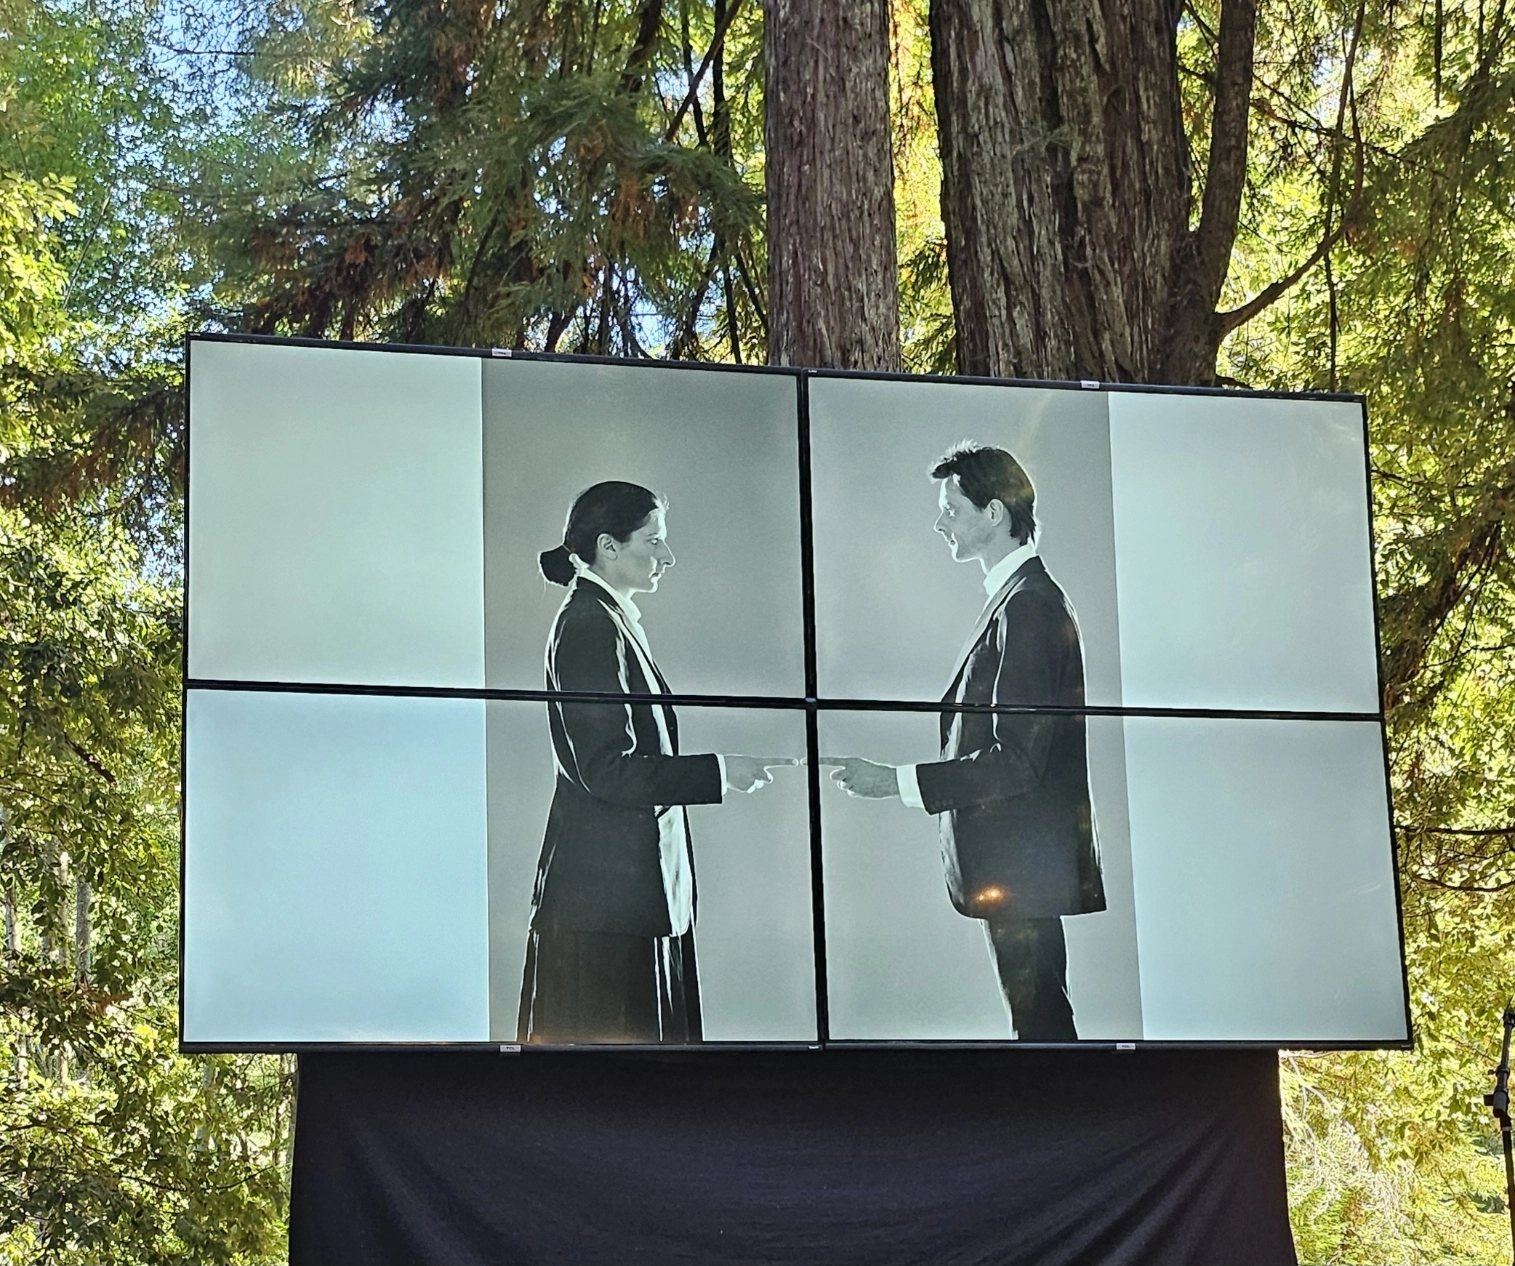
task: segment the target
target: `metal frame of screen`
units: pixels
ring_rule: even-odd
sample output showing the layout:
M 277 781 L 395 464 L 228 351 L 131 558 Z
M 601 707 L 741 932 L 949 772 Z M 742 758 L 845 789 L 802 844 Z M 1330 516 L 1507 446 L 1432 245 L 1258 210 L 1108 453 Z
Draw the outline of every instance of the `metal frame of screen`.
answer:
M 997 1049 L 1003 1050 L 1278 1049 L 1338 1050 L 1411 1049 L 1414 1043 L 1404 943 L 1402 893 L 1383 693 L 1381 653 L 1377 665 L 1379 710 L 1374 713 L 1182 707 L 990 707 L 919 701 L 818 697 L 809 385 L 815 377 L 1121 393 L 1357 403 L 1362 419 L 1370 558 L 1376 557 L 1366 398 L 1359 394 L 913 374 L 552 354 L 501 348 L 463 348 L 198 332 L 185 339 L 186 475 L 183 550 L 183 622 L 181 717 L 186 716 L 190 690 L 534 701 L 565 697 L 545 690 L 198 679 L 189 677 L 189 470 L 193 427 L 189 412 L 190 347 L 196 341 L 372 351 L 422 355 L 606 365 L 634 369 L 779 376 L 796 380 L 805 698 L 675 693 L 659 696 L 666 704 L 801 710 L 805 711 L 817 1032 L 816 1041 L 709 1041 L 687 1046 L 620 1044 L 541 1046 L 488 1041 L 210 1042 L 184 1040 L 184 932 L 187 727 L 180 721 L 180 807 L 179 1048 L 186 1053 L 295 1052 L 415 1049 L 481 1050 L 530 1056 L 565 1051 L 692 1053 L 761 1050 L 891 1049 L 914 1050 Z M 1074 713 L 1087 716 L 1376 722 L 1383 753 L 1406 1034 L 1405 1039 L 1319 1041 L 1302 1045 L 1295 1040 L 1081 1039 L 1075 1042 L 940 1039 L 876 1040 L 834 1039 L 829 1035 L 818 715 L 827 711 Z M 1372 576 L 1374 647 L 1381 647 L 1381 615 L 1376 570 Z M 618 702 L 625 696 L 573 691 L 572 698 Z

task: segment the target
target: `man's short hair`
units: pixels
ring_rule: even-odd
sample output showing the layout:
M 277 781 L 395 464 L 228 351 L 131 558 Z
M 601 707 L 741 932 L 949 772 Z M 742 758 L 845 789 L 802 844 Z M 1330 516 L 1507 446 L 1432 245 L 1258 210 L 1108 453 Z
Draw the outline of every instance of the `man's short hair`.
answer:
M 1034 488 L 1024 470 L 1009 451 L 964 440 L 950 449 L 933 466 L 931 477 L 939 481 L 955 477 L 962 492 L 978 509 L 986 509 L 992 499 L 999 499 L 1008 513 L 1011 532 L 1022 544 L 1032 539 L 1036 531 Z

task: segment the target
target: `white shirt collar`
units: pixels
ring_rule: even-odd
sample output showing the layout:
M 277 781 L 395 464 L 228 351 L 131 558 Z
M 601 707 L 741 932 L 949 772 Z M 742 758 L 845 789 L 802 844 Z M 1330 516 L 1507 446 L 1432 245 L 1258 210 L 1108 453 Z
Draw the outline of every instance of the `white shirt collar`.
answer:
M 983 586 L 988 596 L 992 598 L 1021 566 L 1038 553 L 1034 540 L 1029 540 L 1025 543 L 1013 550 L 990 569 L 983 579 Z
M 610 594 L 617 604 L 635 624 L 640 625 L 640 610 L 632 599 L 611 587 L 606 581 L 575 556 L 572 560 L 578 577 L 593 582 Z

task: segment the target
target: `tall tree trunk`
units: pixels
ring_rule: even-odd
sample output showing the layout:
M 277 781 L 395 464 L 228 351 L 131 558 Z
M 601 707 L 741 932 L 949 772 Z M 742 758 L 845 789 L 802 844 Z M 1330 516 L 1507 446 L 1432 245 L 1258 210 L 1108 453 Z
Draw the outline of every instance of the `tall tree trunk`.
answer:
M 767 211 L 769 263 L 769 361 L 778 364 L 895 370 L 900 367 L 899 310 L 888 86 L 889 50 L 887 0 L 851 0 L 837 4 L 800 0 L 770 0 L 765 12 Z
M 0 896 L 0 905 L 3 909 L 3 947 L 0 951 L 8 961 L 19 956 L 20 942 L 19 913 L 15 885 L 6 885 Z M 4 808 L 0 806 L 0 855 L 9 847 L 8 815 Z
M 75 940 L 75 980 L 81 987 L 90 984 L 91 968 L 91 887 L 86 877 L 81 873 L 75 876 L 74 936 Z
M 7 886 L 3 894 L 3 909 L 4 927 L 3 954 L 6 959 L 14 959 L 19 956 L 20 942 L 18 910 L 16 891 L 13 886 Z
M 1192 383 L 1211 383 L 1222 330 L 1215 310 L 1229 262 L 1245 174 L 1256 0 L 1223 0 L 1210 145 L 1200 222 L 1191 228 L 1191 172 L 1181 112 L 1176 43 L 1179 0 L 931 0 L 932 59 L 943 173 L 942 200 L 961 371 L 999 376 Z

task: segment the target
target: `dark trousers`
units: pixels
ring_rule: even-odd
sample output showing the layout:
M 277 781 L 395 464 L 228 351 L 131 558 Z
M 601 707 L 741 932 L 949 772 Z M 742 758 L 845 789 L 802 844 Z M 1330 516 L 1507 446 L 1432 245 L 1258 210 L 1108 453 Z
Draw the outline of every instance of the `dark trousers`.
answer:
M 644 937 L 534 926 L 529 933 L 518 1021 L 518 1042 L 556 1045 L 616 1043 L 649 1044 L 687 1044 L 702 1042 L 702 1021 L 693 931 L 681 937 Z
M 1077 1037 L 1066 981 L 1066 942 L 1061 918 L 985 920 L 985 926 L 1003 992 L 1019 1040 L 1049 1042 L 1075 1041 Z

